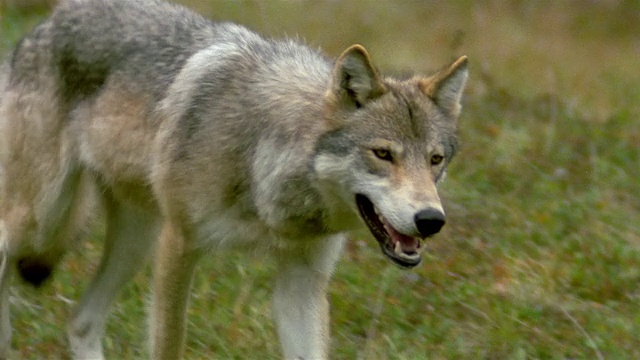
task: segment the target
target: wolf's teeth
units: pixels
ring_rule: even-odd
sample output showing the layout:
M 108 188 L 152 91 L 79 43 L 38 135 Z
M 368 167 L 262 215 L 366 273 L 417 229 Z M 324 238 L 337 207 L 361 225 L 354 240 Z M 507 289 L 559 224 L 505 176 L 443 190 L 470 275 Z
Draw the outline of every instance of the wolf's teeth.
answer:
M 377 208 L 374 207 L 374 211 L 377 216 L 378 217 L 380 221 L 384 223 L 383 218 L 383 217 Z
M 395 243 L 395 245 L 394 252 L 398 255 L 403 255 L 402 247 L 399 241 Z

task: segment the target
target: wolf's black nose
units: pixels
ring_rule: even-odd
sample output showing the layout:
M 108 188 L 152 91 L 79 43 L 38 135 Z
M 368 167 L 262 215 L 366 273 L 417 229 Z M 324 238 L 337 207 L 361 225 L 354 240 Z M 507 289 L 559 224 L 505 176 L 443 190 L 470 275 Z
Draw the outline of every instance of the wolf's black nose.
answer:
M 435 234 L 439 232 L 445 223 L 445 215 L 439 210 L 432 208 L 422 210 L 415 214 L 414 219 L 417 228 L 421 235 L 425 238 Z

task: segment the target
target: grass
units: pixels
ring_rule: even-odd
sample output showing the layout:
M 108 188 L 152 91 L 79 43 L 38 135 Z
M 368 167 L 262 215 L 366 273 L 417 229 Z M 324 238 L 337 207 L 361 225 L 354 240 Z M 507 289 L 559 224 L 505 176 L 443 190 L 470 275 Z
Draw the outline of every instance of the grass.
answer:
M 335 56 L 350 43 L 363 42 L 383 71 L 432 70 L 457 55 L 467 54 L 471 62 L 471 77 L 460 127 L 464 150 L 453 163 L 441 191 L 449 217 L 444 233 L 429 244 L 429 254 L 418 269 L 406 273 L 388 264 L 371 241 L 352 240 L 331 284 L 333 359 L 640 359 L 640 133 L 640 74 L 637 70 L 639 42 L 636 30 L 640 9 L 634 2 L 606 2 L 538 4 L 523 2 L 435 2 L 430 4 L 354 1 L 342 2 L 190 1 L 191 7 L 217 18 L 238 21 L 270 35 L 297 34 Z M 279 358 L 279 350 L 270 316 L 271 261 L 233 254 L 203 262 L 196 275 L 189 315 L 188 358 L 261 359 Z M 12 290 L 14 349 L 22 359 L 66 358 L 64 327 L 73 303 L 79 297 L 99 259 L 101 231 L 63 263 L 52 282 L 39 292 L 17 283 Z M 150 274 L 148 269 L 121 293 L 109 321 L 105 343 L 109 358 L 136 359 L 146 356 L 145 318 Z M 0 52 L 5 52 L 44 14 L 28 15 L 0 7 Z

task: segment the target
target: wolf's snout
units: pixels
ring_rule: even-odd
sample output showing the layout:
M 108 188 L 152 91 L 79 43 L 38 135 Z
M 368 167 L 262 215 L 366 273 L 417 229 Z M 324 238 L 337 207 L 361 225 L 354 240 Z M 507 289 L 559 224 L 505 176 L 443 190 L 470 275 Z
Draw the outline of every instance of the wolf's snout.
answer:
M 417 228 L 421 235 L 425 238 L 433 235 L 439 232 L 445 223 L 445 216 L 442 211 L 432 208 L 422 210 L 415 214 L 414 220 Z

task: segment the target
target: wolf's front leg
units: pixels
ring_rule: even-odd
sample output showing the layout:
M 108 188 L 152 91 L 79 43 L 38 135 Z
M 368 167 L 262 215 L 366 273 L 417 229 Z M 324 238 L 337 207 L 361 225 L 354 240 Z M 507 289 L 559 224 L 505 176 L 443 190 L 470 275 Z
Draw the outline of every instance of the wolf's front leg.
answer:
M 274 297 L 274 315 L 285 359 L 308 360 L 327 359 L 327 353 L 329 338 L 329 305 L 326 297 L 327 285 L 334 267 L 340 256 L 344 241 L 344 237 L 336 236 L 312 245 L 305 246 L 297 251 L 290 251 L 279 253 L 279 264 Z
M 151 315 L 151 358 L 155 360 L 177 360 L 182 359 L 186 326 L 186 313 L 194 268 L 200 256 L 199 252 L 188 249 L 186 237 L 181 229 L 167 222 L 163 227 L 157 251 L 154 273 L 154 282 L 153 299 Z

